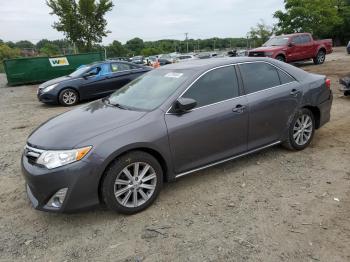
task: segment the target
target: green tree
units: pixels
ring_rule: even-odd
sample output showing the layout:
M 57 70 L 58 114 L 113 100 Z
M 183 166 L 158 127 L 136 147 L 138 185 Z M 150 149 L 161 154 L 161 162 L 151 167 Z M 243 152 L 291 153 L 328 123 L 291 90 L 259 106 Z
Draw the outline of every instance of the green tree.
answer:
M 25 48 L 35 48 L 35 46 L 32 42 L 25 40 L 21 40 L 23 41 L 19 41 L 15 43 L 15 47 L 22 49 Z
M 138 38 L 134 38 L 128 41 L 127 41 L 125 46 L 131 53 L 131 55 L 140 55 L 141 53 L 141 51 L 144 47 L 144 43 L 142 39 Z
M 334 28 L 341 27 L 345 20 L 338 14 L 337 5 L 340 2 L 344 2 L 344 0 L 285 0 L 285 11 L 278 10 L 274 13 L 274 17 L 278 19 L 278 22 L 275 29 L 278 34 L 285 33 L 305 32 L 309 32 L 318 37 L 334 37 Z
M 148 57 L 146 56 L 150 56 L 157 55 L 163 53 L 163 51 L 161 49 L 150 47 L 146 48 L 145 48 L 141 50 L 141 53 L 142 55 Z
M 272 35 L 273 34 L 272 29 L 273 28 L 265 24 L 266 23 L 262 20 L 255 26 L 257 27 L 252 27 L 249 33 L 248 32 L 248 37 L 254 42 L 255 46 L 260 46 L 266 42 Z
M 9 59 L 19 57 L 20 55 L 20 50 L 17 48 L 12 48 L 7 45 L 3 43 L 0 43 L 0 72 L 3 72 L 4 70 L 3 66 L 3 62 L 5 59 Z
M 102 43 L 102 38 L 111 32 L 106 29 L 107 25 L 107 21 L 104 17 L 106 13 L 112 10 L 113 4 L 111 0 L 47 0 L 46 3 L 52 10 L 51 15 L 56 15 L 58 18 L 58 22 L 53 23 L 53 28 L 60 32 L 63 32 L 69 40 L 77 45 L 80 50 L 85 51 L 90 51 L 96 43 Z
M 125 48 L 123 46 L 120 42 L 115 40 L 115 41 L 111 42 L 113 43 L 111 44 L 106 47 L 107 53 L 107 57 L 122 57 L 127 56 L 128 50 Z
M 49 43 L 45 43 L 43 47 L 40 49 L 40 53 L 48 56 L 53 56 L 58 55 L 60 54 L 60 50 L 58 46 L 52 43 L 48 42 Z

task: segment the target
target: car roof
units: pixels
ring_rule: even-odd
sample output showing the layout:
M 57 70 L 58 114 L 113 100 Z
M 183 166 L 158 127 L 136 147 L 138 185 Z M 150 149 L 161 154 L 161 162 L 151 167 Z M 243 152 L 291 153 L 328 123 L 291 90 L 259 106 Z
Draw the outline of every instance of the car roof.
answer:
M 221 58 L 202 59 L 194 60 L 190 60 L 185 62 L 172 64 L 164 66 L 163 68 L 166 69 L 175 69 L 173 70 L 179 69 L 177 70 L 186 69 L 192 69 L 205 70 L 217 67 L 231 64 L 248 62 L 263 61 L 267 61 L 271 62 L 271 58 L 266 58 L 260 57 L 262 58 L 244 57 L 219 57 Z

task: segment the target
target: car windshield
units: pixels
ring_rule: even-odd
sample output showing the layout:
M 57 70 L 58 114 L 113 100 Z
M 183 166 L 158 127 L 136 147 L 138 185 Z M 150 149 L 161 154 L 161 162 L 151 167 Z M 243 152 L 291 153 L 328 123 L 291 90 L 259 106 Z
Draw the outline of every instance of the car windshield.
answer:
M 77 77 L 81 76 L 81 75 L 89 70 L 90 70 L 91 67 L 89 66 L 84 66 L 80 67 L 75 71 L 68 76 L 73 77 Z
M 113 105 L 132 110 L 149 111 L 156 109 L 178 89 L 181 84 L 185 82 L 191 74 L 191 71 L 187 70 L 177 70 L 157 69 L 143 75 L 115 92 L 109 97 L 108 102 Z
M 287 45 L 287 44 L 289 40 L 289 39 L 290 38 L 286 37 L 280 36 L 282 37 L 276 37 L 272 38 L 266 42 L 263 46 L 265 47 L 270 46 L 282 46 Z

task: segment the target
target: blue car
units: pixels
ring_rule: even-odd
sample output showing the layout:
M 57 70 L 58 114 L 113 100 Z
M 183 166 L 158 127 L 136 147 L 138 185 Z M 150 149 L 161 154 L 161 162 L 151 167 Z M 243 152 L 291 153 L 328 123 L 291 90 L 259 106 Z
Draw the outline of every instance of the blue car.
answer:
M 41 102 L 49 104 L 60 104 L 64 106 L 72 106 L 84 100 L 90 100 L 105 97 L 152 69 L 148 67 L 123 61 L 105 61 L 82 66 L 68 76 L 61 77 L 45 82 L 38 87 L 37 96 Z

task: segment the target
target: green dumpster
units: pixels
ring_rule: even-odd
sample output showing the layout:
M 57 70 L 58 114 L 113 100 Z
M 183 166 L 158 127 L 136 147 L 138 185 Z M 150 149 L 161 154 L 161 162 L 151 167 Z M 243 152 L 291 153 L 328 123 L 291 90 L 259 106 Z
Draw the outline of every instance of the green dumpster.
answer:
M 17 85 L 24 84 L 39 83 L 44 82 L 51 79 L 70 74 L 72 72 L 82 65 L 105 60 L 104 53 L 102 52 L 97 52 L 95 53 L 88 53 L 73 55 L 68 55 L 53 57 L 45 57 L 23 58 L 10 59 L 4 61 L 5 72 L 7 76 L 8 85 Z

